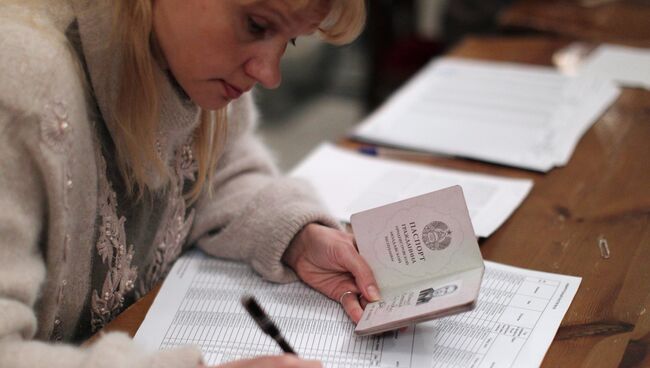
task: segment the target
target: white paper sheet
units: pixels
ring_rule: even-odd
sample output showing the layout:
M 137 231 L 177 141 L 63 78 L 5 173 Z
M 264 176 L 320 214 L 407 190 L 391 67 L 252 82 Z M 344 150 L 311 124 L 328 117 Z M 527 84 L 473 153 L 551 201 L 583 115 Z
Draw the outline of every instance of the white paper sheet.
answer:
M 206 364 L 210 365 L 241 358 L 281 353 L 275 342 L 261 332 L 239 304 L 240 295 L 254 294 L 297 353 L 306 358 L 320 359 L 327 368 L 361 367 L 534 367 L 540 364 L 579 286 L 580 278 L 519 269 L 488 262 L 477 307 L 474 311 L 421 324 L 402 332 L 395 332 L 376 337 L 356 338 L 353 333 L 354 327 L 338 304 L 299 283 L 281 285 L 265 282 L 245 265 L 212 258 L 194 250 L 177 261 L 164 283 L 135 337 L 136 341 L 151 349 L 168 349 L 175 346 L 193 344 L 202 348 Z
M 578 75 L 605 79 L 613 81 L 624 86 L 650 89 L 650 49 L 605 44 L 600 46 L 592 52 L 579 68 Z
M 206 365 L 213 365 L 233 360 L 264 355 L 276 355 L 282 353 L 275 341 L 262 333 L 240 304 L 240 297 L 245 294 L 254 295 L 265 310 L 278 326 L 286 339 L 301 357 L 321 360 L 327 368 L 360 367 L 419 367 L 409 362 L 419 353 L 412 351 L 415 335 L 413 329 L 392 337 L 373 337 L 357 338 L 353 333 L 355 326 L 349 320 L 340 305 L 301 283 L 275 284 L 263 280 L 244 264 L 214 259 L 195 251 L 178 260 L 169 274 L 135 337 L 136 341 L 151 349 L 168 349 L 175 346 L 192 344 L 201 347 Z
M 291 176 L 305 179 L 313 185 L 325 205 L 340 221 L 349 222 L 351 214 L 411 197 L 455 185 L 462 187 L 476 236 L 486 237 L 495 231 L 514 211 L 528 194 L 533 184 L 531 180 L 515 179 L 434 168 L 427 166 L 371 157 L 327 144 L 322 144 L 290 172 Z
M 562 75 L 551 68 L 508 63 L 487 62 L 445 58 L 430 63 L 354 131 L 353 136 L 363 140 L 413 149 L 461 156 L 540 171 L 547 171 L 556 166 L 565 165 L 582 135 L 616 98 L 621 91 L 610 82 L 587 78 L 573 78 Z
M 582 278 L 523 269 L 486 261 L 486 268 L 476 309 L 472 311 L 417 325 L 415 329 L 417 338 L 413 348 L 418 354 L 413 361 L 413 366 L 438 368 L 448 367 L 495 368 L 536 367 L 540 365 L 579 286 Z M 434 360 L 417 360 L 424 356 L 430 356 Z

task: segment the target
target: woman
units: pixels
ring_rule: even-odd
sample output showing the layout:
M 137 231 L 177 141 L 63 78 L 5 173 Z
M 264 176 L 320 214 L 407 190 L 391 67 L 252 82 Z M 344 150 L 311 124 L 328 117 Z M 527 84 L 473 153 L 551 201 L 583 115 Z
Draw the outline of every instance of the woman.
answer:
M 380 298 L 372 272 L 356 251 L 351 236 L 339 230 L 335 220 L 324 212 L 303 183 L 278 177 L 266 151 L 251 134 L 255 113 L 249 90 L 257 83 L 272 89 L 280 84 L 279 62 L 287 44 L 302 36 L 316 32 L 331 43 L 344 43 L 356 37 L 362 25 L 364 8 L 361 0 L 68 0 L 1 0 L 0 13 L 0 259 L 0 367 L 194 367 L 200 365 L 200 353 L 194 347 L 155 353 L 141 352 L 124 334 L 106 334 L 88 349 L 52 343 L 47 340 L 79 341 L 94 333 L 163 278 L 183 249 L 195 244 L 210 255 L 246 261 L 265 278 L 282 283 L 300 279 L 332 299 L 340 301 L 351 319 L 358 322 L 362 309 L 355 293 L 370 301 Z M 319 366 L 288 355 L 235 362 L 224 366 Z

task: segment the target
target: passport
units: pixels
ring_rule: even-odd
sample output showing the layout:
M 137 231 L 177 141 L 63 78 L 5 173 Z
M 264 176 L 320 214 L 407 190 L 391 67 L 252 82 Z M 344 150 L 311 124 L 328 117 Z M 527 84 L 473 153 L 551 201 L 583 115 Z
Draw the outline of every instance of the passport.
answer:
M 367 261 L 374 273 L 383 299 L 367 305 L 354 333 L 361 336 L 375 334 L 473 309 L 477 301 L 484 270 L 484 265 L 462 190 L 459 185 L 443 189 L 351 215 L 351 224 L 361 256 Z

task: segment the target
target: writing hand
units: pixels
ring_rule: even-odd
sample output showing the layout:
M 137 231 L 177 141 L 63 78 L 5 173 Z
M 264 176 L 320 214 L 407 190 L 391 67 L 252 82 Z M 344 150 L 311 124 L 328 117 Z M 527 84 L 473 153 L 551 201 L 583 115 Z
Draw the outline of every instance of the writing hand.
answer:
M 239 360 L 212 367 L 215 368 L 322 368 L 323 366 L 320 362 L 313 360 L 303 360 L 292 354 L 283 354 L 285 355 L 260 357 L 249 359 Z M 207 367 L 202 365 L 198 368 L 205 368 Z

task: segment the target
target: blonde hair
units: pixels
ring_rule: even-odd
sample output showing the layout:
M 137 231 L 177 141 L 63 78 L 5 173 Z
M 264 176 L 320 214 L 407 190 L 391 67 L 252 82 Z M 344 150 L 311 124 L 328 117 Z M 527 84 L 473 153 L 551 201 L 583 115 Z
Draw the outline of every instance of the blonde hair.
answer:
M 365 0 L 331 0 L 331 8 L 330 12 L 319 27 L 319 34 L 323 40 L 335 45 L 343 45 L 351 42 L 359 36 L 365 24 L 366 18 Z
M 156 134 L 159 118 L 159 98 L 156 86 L 155 61 L 152 49 L 152 33 L 153 25 L 151 0 L 114 0 L 114 41 L 118 43 L 121 53 L 120 71 L 118 77 L 119 87 L 114 119 L 121 135 L 115 139 L 118 167 L 130 192 L 136 191 L 140 195 L 154 184 L 150 182 L 150 171 L 147 164 L 152 164 L 153 168 L 168 182 L 171 178 L 168 167 L 161 159 L 156 149 Z M 198 172 L 193 187 L 185 196 L 192 201 L 196 200 L 214 173 L 219 158 L 224 148 L 227 131 L 226 108 L 219 111 L 201 111 L 201 125 L 195 130 L 194 155 L 198 163 Z M 316 0 L 330 2 L 331 10 L 319 27 L 318 32 L 321 38 L 327 42 L 338 45 L 350 42 L 359 35 L 365 22 L 365 9 L 364 0 Z M 315 0 L 290 0 L 298 6 L 305 6 Z

